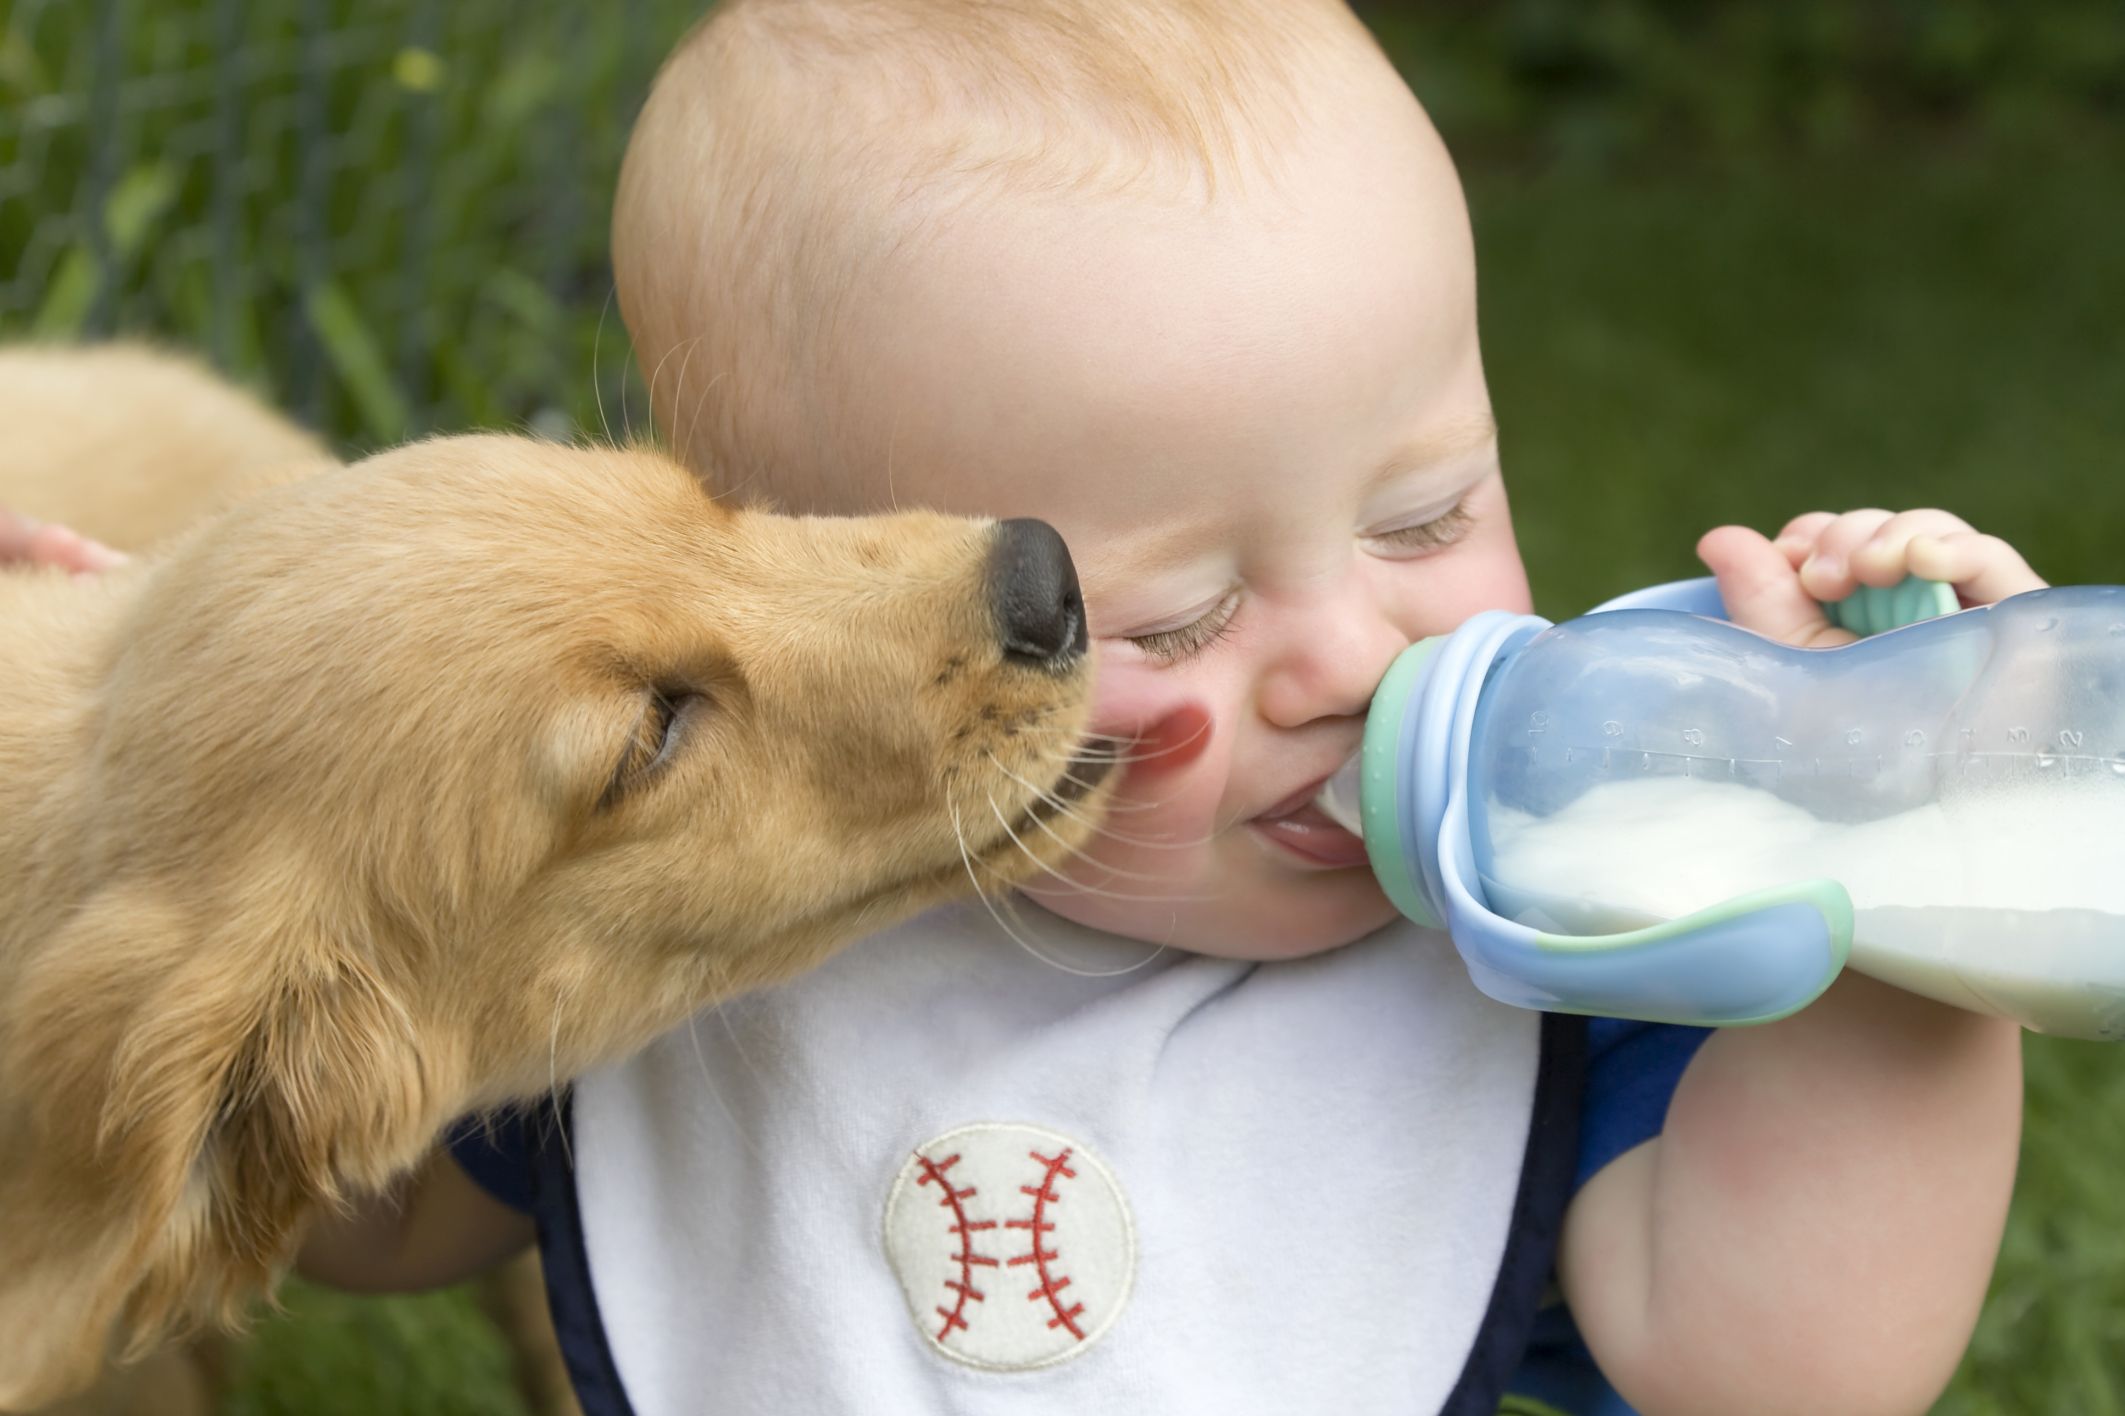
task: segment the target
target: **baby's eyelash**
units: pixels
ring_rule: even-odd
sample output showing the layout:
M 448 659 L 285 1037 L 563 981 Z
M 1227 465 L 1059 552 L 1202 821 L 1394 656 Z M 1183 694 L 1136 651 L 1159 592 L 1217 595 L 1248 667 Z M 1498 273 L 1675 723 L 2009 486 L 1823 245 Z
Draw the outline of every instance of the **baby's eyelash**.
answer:
M 1229 632 L 1238 604 L 1238 594 L 1229 595 L 1206 614 L 1189 624 L 1140 636 L 1128 636 L 1128 642 L 1159 662 L 1169 665 L 1187 660 L 1205 651 Z
M 1463 537 L 1473 525 L 1475 518 L 1464 500 L 1442 515 L 1427 522 L 1371 535 L 1370 539 L 1405 548 L 1430 550 L 1452 545 Z

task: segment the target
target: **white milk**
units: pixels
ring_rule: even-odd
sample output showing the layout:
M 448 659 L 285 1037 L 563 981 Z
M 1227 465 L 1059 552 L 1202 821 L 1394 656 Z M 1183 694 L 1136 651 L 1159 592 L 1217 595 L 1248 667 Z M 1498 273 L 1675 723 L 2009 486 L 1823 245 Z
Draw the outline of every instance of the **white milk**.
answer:
M 1546 819 L 1492 809 L 1492 868 L 1485 878 L 1492 907 L 1507 917 L 1559 933 L 1607 933 L 1675 918 L 1757 889 L 1827 877 L 1844 884 L 1856 909 L 1851 965 L 1885 981 L 1952 1004 L 2016 1019 L 2040 1031 L 2125 1040 L 2125 781 L 2061 781 L 2048 786 L 2001 787 L 1867 823 L 1828 823 L 1762 789 L 1686 778 L 1650 778 L 1601 784 Z

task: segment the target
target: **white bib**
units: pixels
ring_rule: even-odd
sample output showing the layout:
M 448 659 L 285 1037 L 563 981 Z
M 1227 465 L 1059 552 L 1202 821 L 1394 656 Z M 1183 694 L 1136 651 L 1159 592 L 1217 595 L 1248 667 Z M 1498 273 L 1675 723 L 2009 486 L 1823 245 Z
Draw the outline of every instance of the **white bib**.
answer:
M 1456 1388 L 1492 1302 L 1530 1144 L 1542 1020 L 1478 995 L 1443 935 L 1403 926 L 1311 960 L 1259 965 L 1171 953 L 1120 977 L 1077 978 L 1027 955 L 978 906 L 939 912 L 855 946 L 813 974 L 698 1017 L 628 1062 L 579 1081 L 571 1108 L 572 1210 L 596 1311 L 556 1288 L 564 1328 L 601 1327 L 612 1370 L 636 1416 L 1146 1413 L 1435 1413 Z M 1084 969 L 1121 967 L 1148 949 L 1033 913 L 1029 929 L 1045 949 Z

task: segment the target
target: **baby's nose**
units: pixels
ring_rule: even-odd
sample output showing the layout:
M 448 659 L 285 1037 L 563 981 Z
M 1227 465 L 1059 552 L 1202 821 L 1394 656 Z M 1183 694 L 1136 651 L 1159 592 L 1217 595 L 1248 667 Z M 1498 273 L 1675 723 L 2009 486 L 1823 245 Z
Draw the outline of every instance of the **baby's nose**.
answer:
M 1082 596 L 1073 563 L 1062 537 L 1044 521 L 1023 518 L 1003 521 L 997 528 L 988 564 L 988 590 L 997 631 L 1006 659 L 1032 666 L 1057 667 L 1085 653 L 1088 641 Z
M 1295 728 L 1320 719 L 1363 716 L 1381 676 L 1409 641 L 1391 617 L 1367 596 L 1351 596 L 1317 614 L 1294 617 L 1279 637 L 1259 690 L 1259 705 L 1265 717 L 1279 727 Z

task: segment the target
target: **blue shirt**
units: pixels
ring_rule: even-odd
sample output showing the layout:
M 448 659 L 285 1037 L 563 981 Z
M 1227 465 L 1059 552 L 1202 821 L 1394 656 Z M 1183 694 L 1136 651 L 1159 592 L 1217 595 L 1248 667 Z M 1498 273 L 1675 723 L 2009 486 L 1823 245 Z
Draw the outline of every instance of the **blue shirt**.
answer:
M 1710 1030 L 1609 1019 L 1590 1019 L 1587 1036 L 1587 1063 L 1574 1191 L 1614 1159 L 1661 1132 L 1672 1096 L 1683 1072 Z M 1560 1296 L 1539 1312 L 1525 1358 L 1510 1384 L 1511 1395 L 1500 1416 L 1636 1416 L 1600 1372 Z

